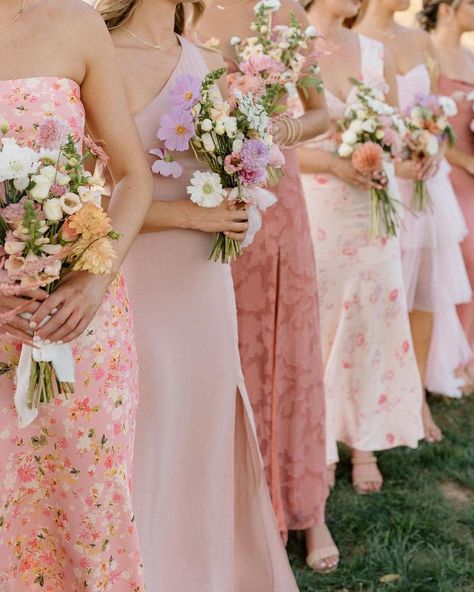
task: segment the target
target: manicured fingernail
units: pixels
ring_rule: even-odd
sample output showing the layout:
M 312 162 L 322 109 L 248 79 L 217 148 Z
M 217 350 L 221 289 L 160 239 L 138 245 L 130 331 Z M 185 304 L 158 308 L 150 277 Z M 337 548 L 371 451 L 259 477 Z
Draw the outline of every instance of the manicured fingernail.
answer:
M 48 339 L 47 339 L 43 342 L 47 345 L 50 345 L 51 343 L 52 342 Z
M 58 312 L 58 308 L 54 308 L 51 312 L 51 314 L 56 314 Z
M 41 338 L 37 335 L 36 334 L 33 338 L 33 342 L 37 343 L 41 341 Z
M 62 345 L 63 343 L 63 341 L 62 340 L 58 340 L 56 343 L 59 345 Z
M 35 329 L 37 327 L 37 323 L 33 321 L 32 320 L 29 324 L 29 326 L 31 329 Z

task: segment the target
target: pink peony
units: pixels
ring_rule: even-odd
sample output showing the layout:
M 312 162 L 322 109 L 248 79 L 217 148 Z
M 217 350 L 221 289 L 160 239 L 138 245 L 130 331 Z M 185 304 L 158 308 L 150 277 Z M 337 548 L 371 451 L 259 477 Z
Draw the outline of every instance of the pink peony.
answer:
M 362 174 L 368 177 L 374 176 L 374 175 L 382 170 L 382 166 L 384 154 L 383 149 L 377 144 L 373 142 L 365 142 L 364 144 L 360 144 L 355 150 L 352 156 L 352 163 L 355 169 Z

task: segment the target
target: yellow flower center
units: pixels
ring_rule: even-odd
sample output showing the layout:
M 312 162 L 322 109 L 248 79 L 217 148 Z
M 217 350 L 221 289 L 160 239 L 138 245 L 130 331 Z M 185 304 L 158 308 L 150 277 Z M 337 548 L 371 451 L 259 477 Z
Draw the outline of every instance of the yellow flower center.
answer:
M 180 136 L 184 136 L 186 133 L 186 127 L 183 125 L 180 125 L 176 126 L 176 134 Z
M 193 93 L 191 91 L 187 91 L 184 95 L 184 98 L 187 100 L 191 100 L 193 96 Z
M 207 182 L 203 184 L 202 189 L 203 193 L 207 195 L 212 195 L 214 192 L 214 188 L 212 184 L 208 182 Z

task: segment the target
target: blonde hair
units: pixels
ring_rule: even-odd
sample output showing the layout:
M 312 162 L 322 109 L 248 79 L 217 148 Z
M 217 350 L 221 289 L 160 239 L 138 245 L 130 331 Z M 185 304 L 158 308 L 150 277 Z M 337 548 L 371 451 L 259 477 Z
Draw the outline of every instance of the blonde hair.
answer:
M 130 19 L 141 0 L 97 0 L 95 6 L 104 19 L 109 30 L 111 30 L 125 24 Z M 180 35 L 185 32 L 188 22 L 183 3 L 179 3 L 176 8 L 175 27 L 175 32 Z M 192 4 L 192 14 L 189 20 L 194 25 L 204 12 L 206 2 L 200 1 Z

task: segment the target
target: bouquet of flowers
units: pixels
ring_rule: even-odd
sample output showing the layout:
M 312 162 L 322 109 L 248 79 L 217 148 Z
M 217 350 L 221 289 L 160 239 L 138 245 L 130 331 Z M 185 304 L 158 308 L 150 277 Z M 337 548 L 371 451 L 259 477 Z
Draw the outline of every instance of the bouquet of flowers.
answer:
M 119 239 L 100 203 L 104 183 L 84 170 L 84 160 L 92 155 L 106 159 L 105 153 L 87 137 L 85 141 L 87 147 L 84 154 L 80 154 L 66 124 L 52 118 L 37 127 L 35 149 L 20 145 L 14 139 L 3 137 L 0 146 L 0 264 L 2 279 L 0 290 L 6 294 L 19 295 L 41 287 L 51 294 L 67 273 L 73 270 L 83 270 L 95 274 L 105 274 L 110 272 L 115 255 L 111 240 Z M 17 373 L 17 386 L 15 400 L 21 423 L 27 425 L 36 417 L 39 404 L 48 403 L 59 393 L 67 395 L 73 393 L 74 365 L 70 345 L 43 343 L 35 338 L 35 348 L 23 345 Z M 0 321 L 7 322 L 10 315 L 22 312 L 16 310 L 3 316 Z M 7 133 L 8 125 L 4 125 L 3 133 Z
M 158 159 L 152 166 L 153 172 L 177 178 L 183 173 L 175 154 L 192 148 L 198 160 L 206 165 L 207 171 L 196 171 L 192 176 L 188 190 L 191 200 L 202 207 L 217 207 L 227 198 L 239 208 L 248 208 L 250 227 L 246 239 L 242 245 L 220 233 L 216 233 L 209 259 L 226 263 L 242 255 L 241 247 L 250 244 L 261 225 L 260 213 L 276 201 L 275 196 L 262 188 L 267 184 L 269 167 L 282 168 L 284 159 L 278 147 L 274 144 L 269 128 L 269 116 L 261 99 L 254 94 L 236 90 L 229 101 L 224 100 L 216 85 L 217 80 L 225 74 L 225 69 L 210 72 L 203 81 L 192 76 L 179 76 L 169 95 L 174 108 L 161 118 L 157 136 L 164 144 L 163 148 L 150 150 Z
M 343 158 L 350 158 L 355 169 L 379 185 L 370 190 L 372 219 L 371 226 L 373 236 L 397 236 L 399 218 L 397 206 L 399 201 L 396 186 L 392 181 L 393 173 L 392 159 L 399 156 L 405 131 L 405 125 L 395 110 L 384 101 L 382 94 L 353 78 L 352 83 L 357 87 L 357 101 L 346 109 L 345 116 L 339 123 L 341 142 L 338 149 L 338 155 Z
M 312 40 L 318 36 L 313 25 L 304 29 L 294 15 L 290 15 L 291 25 L 273 25 L 273 16 L 281 7 L 280 0 L 262 0 L 255 5 L 255 20 L 251 26 L 256 35 L 243 40 L 237 37 L 231 38 L 231 43 L 236 49 L 239 72 L 230 77 L 231 85 L 257 90 L 263 77 L 268 86 L 273 88 L 272 101 L 268 101 L 267 111 L 271 114 L 287 110 L 282 105 L 282 100 L 289 90 L 296 88 L 306 93 L 312 87 L 322 91 L 322 82 L 319 76 L 318 55 L 312 47 Z
M 454 100 L 447 96 L 420 95 L 412 107 L 408 109 L 405 120 L 407 130 L 404 143 L 404 157 L 416 160 L 420 162 L 438 155 L 445 140 L 452 146 L 455 141 L 454 130 L 447 119 L 457 114 L 457 108 Z M 419 212 L 424 211 L 430 202 L 425 180 L 416 180 L 413 195 L 413 208 Z

